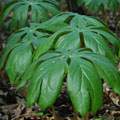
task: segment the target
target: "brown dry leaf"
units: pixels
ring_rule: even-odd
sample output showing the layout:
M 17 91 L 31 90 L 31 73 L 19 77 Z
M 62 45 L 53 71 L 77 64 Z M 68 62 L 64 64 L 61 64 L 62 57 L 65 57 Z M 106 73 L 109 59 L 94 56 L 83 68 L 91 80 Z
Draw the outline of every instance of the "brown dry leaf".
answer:
M 110 89 L 107 83 L 104 83 L 103 86 L 103 90 L 106 95 L 109 95 L 110 91 Z
M 120 107 L 120 96 L 116 95 L 115 93 L 111 92 L 109 95 L 109 96 L 114 104 Z
M 120 117 L 120 111 L 111 111 L 111 115 L 115 116 L 113 115 L 118 114 L 119 114 Z

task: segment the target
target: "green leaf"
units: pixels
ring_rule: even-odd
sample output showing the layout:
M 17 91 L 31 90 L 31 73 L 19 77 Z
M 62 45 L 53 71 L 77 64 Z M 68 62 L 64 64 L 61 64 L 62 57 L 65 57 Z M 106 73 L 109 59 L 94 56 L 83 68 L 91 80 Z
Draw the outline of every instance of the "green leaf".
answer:
M 110 10 L 114 12 L 117 10 L 118 10 L 120 2 L 118 1 L 120 0 L 77 0 L 78 5 L 83 5 L 87 8 L 89 8 L 87 9 L 93 12 L 102 11 L 103 9 L 108 10 Z
M 74 58 L 71 62 L 70 67 L 69 65 L 68 78 L 67 82 L 68 92 L 69 94 L 73 105 L 74 105 L 75 110 L 78 112 L 78 111 L 83 115 L 87 113 L 89 111 L 90 107 L 90 99 L 89 92 L 87 90 L 87 85 L 85 85 L 86 81 L 84 80 L 82 79 L 84 79 L 82 74 L 82 70 L 81 70 L 80 66 L 78 66 L 80 61 L 78 60 L 74 60 Z
M 23 28 L 18 31 L 14 33 L 8 38 L 6 46 L 1 55 L 0 60 L 0 69 L 2 69 L 6 68 L 6 72 L 8 73 L 8 76 L 12 84 L 16 84 L 16 85 L 18 89 L 25 86 L 27 83 L 27 82 L 31 76 L 30 77 L 31 73 L 32 75 L 31 70 L 29 75 L 24 73 L 26 69 L 27 69 L 28 71 L 29 67 L 28 65 L 27 67 L 27 61 L 29 63 L 30 58 L 32 60 L 30 61 L 38 59 L 39 57 L 51 48 L 52 44 L 52 40 L 50 40 L 48 39 L 49 35 L 47 32 L 43 32 L 36 29 L 38 28 L 34 28 L 34 26 L 29 27 Z M 26 66 L 24 65 L 24 67 L 22 68 L 22 64 L 24 64 L 26 64 Z M 22 59 L 24 59 L 26 60 L 22 63 Z M 22 72 L 22 69 L 24 69 L 23 70 L 24 72 Z M 25 61 L 26 63 L 24 63 Z M 30 64 L 32 64 L 31 62 Z M 29 50 L 26 50 L 27 49 Z
M 30 82 L 29 83 L 28 92 L 27 99 L 27 103 L 29 106 L 38 101 L 36 100 L 39 98 L 40 92 L 42 81 L 42 79 L 41 78 L 44 73 L 41 71 L 39 67 L 36 67 L 38 68 L 33 70 L 35 71 L 30 72 L 32 71 L 29 72 L 28 70 L 27 74 L 31 73 L 32 75 L 33 73 L 31 72 L 35 72 L 34 75 L 30 77 L 32 77 L 32 78 Z
M 32 25 L 39 29 L 48 31 L 48 32 L 52 33 L 51 40 L 54 40 L 53 45 L 55 49 L 66 49 L 64 50 L 80 48 L 82 47 L 85 48 L 90 48 L 93 52 L 98 53 L 107 57 L 112 61 L 115 62 L 115 59 L 114 54 L 116 54 L 118 53 L 118 49 L 120 46 L 120 42 L 118 38 L 108 29 L 106 25 L 96 19 L 95 18 L 82 15 L 77 15 L 79 14 L 68 12 L 64 12 L 66 13 L 62 13 L 54 17 L 48 21 L 41 24 L 37 26 L 36 24 Z M 114 47 L 109 48 L 109 45 L 111 45 Z
M 107 59 L 107 58 L 103 56 L 84 49 L 65 50 L 61 50 L 51 51 L 46 53 L 39 57 L 39 59 L 35 61 L 33 61 L 33 64 L 26 71 L 24 75 L 25 78 L 27 78 L 27 84 L 29 87 L 27 100 L 29 105 L 31 105 L 35 103 L 38 103 L 43 110 L 53 105 L 55 102 L 60 92 L 63 81 L 67 76 L 67 85 L 68 93 L 72 102 L 73 105 L 76 112 L 79 112 L 81 116 L 84 116 L 89 112 L 95 113 L 101 106 L 102 104 L 103 95 L 102 88 L 102 79 L 105 79 L 116 93 L 120 94 L 120 75 L 115 67 L 111 61 Z M 27 76 L 27 73 L 31 75 Z M 108 74 L 109 71 L 109 76 Z
M 90 48 L 93 52 L 98 53 L 107 57 L 112 61 L 115 62 L 114 51 L 114 50 L 109 48 L 109 44 L 113 44 L 115 49 L 119 47 L 120 43 L 119 40 L 106 31 L 99 30 L 98 28 L 94 28 L 94 29 L 90 27 L 78 28 L 74 28 L 69 26 L 64 28 L 56 32 L 51 36 L 51 39 L 54 41 L 55 45 L 54 44 L 55 49 L 72 50 L 78 48 Z M 105 34 L 109 35 L 105 37 Z M 97 30 L 97 34 L 96 32 Z
M 55 59 L 51 60 L 49 60 L 44 63 L 43 62 L 43 67 L 42 66 L 41 65 L 41 70 L 42 68 L 44 69 L 44 65 L 45 67 L 47 64 L 46 74 L 45 73 L 42 79 L 43 79 L 43 80 L 41 88 L 41 93 L 39 98 L 39 102 L 38 103 L 42 109 L 46 109 L 46 108 L 51 106 L 53 104 L 60 93 L 60 91 L 61 89 L 64 76 L 64 72 L 65 66 L 64 61 L 58 59 L 53 60 Z M 57 61 L 59 60 L 59 64 Z
M 115 61 L 112 51 L 110 49 L 108 44 L 103 37 L 98 34 L 97 34 L 93 32 L 84 32 L 83 37 L 84 35 L 85 46 L 88 48 L 92 48 L 93 52 L 99 53 L 109 58 L 111 59 L 109 60 L 113 60 L 115 63 Z
M 17 47 L 10 53 L 8 60 L 7 61 L 6 67 L 6 71 L 10 79 L 11 83 L 15 83 L 16 84 L 18 83 L 17 78 L 23 74 L 28 66 L 29 66 L 32 61 L 32 52 L 31 47 L 30 47 L 26 45 L 22 45 Z
M 17 84 L 17 89 L 24 88 L 26 86 L 30 79 L 33 75 L 32 76 L 33 72 L 34 70 L 35 72 L 36 66 L 36 62 L 32 63 L 30 64 L 32 65 L 28 65 L 30 66 L 26 68 L 26 71 L 28 72 L 24 72 L 24 73 L 20 78 L 18 86 Z
M 64 49 L 68 50 L 71 49 L 75 49 L 80 47 L 80 37 L 78 31 L 75 31 L 71 32 L 62 36 L 60 37 L 56 43 L 55 49 L 56 48 L 61 49 L 65 50 Z
M 68 12 L 65 12 L 61 13 L 53 17 L 49 20 L 45 22 L 44 22 L 37 27 L 47 30 L 51 32 L 55 32 L 61 29 L 62 28 L 63 28 L 69 25 L 75 27 L 80 27 L 80 28 L 88 26 L 104 27 L 106 26 L 101 22 L 94 18 L 89 16 L 89 17 L 84 15 L 80 15 L 76 13 Z
M 62 84 L 62 83 L 64 76 L 64 67 L 65 69 L 64 61 L 60 60 L 58 64 L 57 60 L 58 62 L 58 59 L 54 59 L 52 60 L 48 60 L 37 66 L 37 67 L 34 72 L 35 72 L 35 73 L 31 79 L 30 82 L 31 80 L 28 91 L 29 93 L 27 98 L 28 102 L 29 105 L 34 104 L 32 103 L 37 102 L 37 98 L 38 100 L 38 104 L 42 107 L 40 108 L 45 109 L 53 104 L 58 96 L 59 95 Z M 35 91 L 37 90 L 39 89 L 39 91 Z M 34 91 L 35 93 L 33 96 Z
M 10 19 L 7 20 L 8 22 L 8 29 L 9 27 L 12 31 L 13 30 L 24 27 L 24 26 L 29 24 L 31 22 L 42 22 L 47 20 L 52 17 L 52 16 L 57 14 L 59 13 L 59 9 L 58 5 L 56 1 L 51 1 L 51 2 L 47 0 L 19 0 L 21 1 L 17 0 L 16 1 L 9 4 L 2 13 L 2 16 L 0 22 L 1 20 L 1 25 L 3 24 L 4 20 L 6 20 L 8 16 L 11 14 Z
M 40 24 L 39 23 L 39 27 L 38 24 L 33 24 L 34 26 L 39 28 L 44 29 L 51 32 L 55 32 L 62 28 L 67 26 L 67 23 L 64 22 L 67 18 L 68 20 L 69 14 L 62 13 L 60 14 L 59 14 L 53 17 L 49 20 Z
M 112 63 L 110 63 L 110 60 L 105 58 L 103 55 L 101 58 L 101 56 L 93 54 L 89 53 L 91 54 L 86 54 L 84 57 L 84 55 L 82 56 L 89 60 L 95 63 L 97 69 L 100 75 L 100 77 L 101 75 L 106 82 L 107 80 L 107 82 L 112 88 L 116 93 L 120 94 L 120 86 L 119 88 L 120 84 L 120 73 L 119 75 L 118 71 Z
M 43 38 L 39 39 L 39 45 L 35 51 L 34 54 L 34 58 L 32 59 L 37 60 L 38 59 L 40 55 L 41 55 L 47 51 L 51 48 L 53 42 L 49 39 L 47 38 Z
M 85 60 L 81 59 L 73 59 L 71 62 L 69 69 L 68 76 L 68 83 L 67 81 L 68 88 L 68 92 L 72 101 L 73 104 L 76 111 L 80 113 L 84 116 L 86 113 L 91 112 L 89 111 L 95 112 L 101 107 L 102 103 L 102 84 L 97 72 L 95 69 L 93 64 Z
M 118 38 L 111 32 L 107 30 L 101 29 L 102 30 L 98 29 L 94 29 L 93 27 L 93 31 L 94 31 L 101 35 L 106 39 L 112 44 L 115 46 L 116 46 L 120 47 L 120 43 Z
M 33 22 L 40 22 L 48 20 L 49 16 L 48 18 L 48 14 L 47 11 L 42 8 L 42 7 L 35 4 L 34 3 L 31 9 L 31 15 L 32 13 L 31 20 Z

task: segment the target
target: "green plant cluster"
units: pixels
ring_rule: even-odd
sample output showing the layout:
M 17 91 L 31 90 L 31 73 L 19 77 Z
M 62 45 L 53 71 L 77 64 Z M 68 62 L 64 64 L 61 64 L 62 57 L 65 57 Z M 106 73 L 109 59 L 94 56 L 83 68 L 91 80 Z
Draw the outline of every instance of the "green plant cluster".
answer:
M 31 22 L 42 22 L 49 19 L 50 18 L 54 15 L 58 14 L 60 12 L 59 9 L 58 2 L 55 0 L 11 0 L 13 1 L 9 3 L 11 4 L 6 5 L 4 9 L 3 8 L 3 13 L 1 18 L 1 22 L 2 22 L 7 19 L 10 19 L 8 20 L 7 21 L 7 25 L 8 23 L 7 27 L 13 30 L 18 29 L 24 27 L 30 23 Z
M 77 4 L 79 5 L 83 5 L 87 7 L 91 12 L 96 12 L 102 10 L 106 9 L 104 10 L 110 10 L 114 11 L 118 10 L 118 9 L 120 5 L 120 0 L 77 0 Z
M 64 82 L 66 81 L 67 85 L 67 91 L 70 99 L 76 112 L 80 113 L 81 116 L 85 116 L 89 112 L 95 113 L 102 106 L 103 100 L 103 92 L 102 79 L 104 79 L 112 88 L 116 93 L 120 94 L 120 75 L 115 65 L 116 61 L 115 57 L 118 53 L 118 49 L 120 48 L 120 42 L 118 38 L 104 24 L 95 18 L 70 12 L 65 12 L 57 15 L 45 22 L 41 23 L 32 23 L 29 27 L 25 27 L 20 29 L 15 32 L 8 38 L 6 46 L 3 50 L 0 60 L 0 68 L 5 70 L 10 80 L 11 84 L 16 86 L 18 89 L 23 88 L 27 88 L 27 95 L 26 97 L 28 105 L 32 105 L 37 103 L 43 111 L 44 110 L 49 107 L 53 105 L 60 94 L 61 89 Z M 49 0 L 38 0 L 38 1 L 41 6 Z M 31 18 L 36 14 L 36 11 L 32 11 Z M 23 1 L 22 5 L 20 4 L 18 8 L 25 6 Z M 13 26 L 19 26 L 15 21 Z M 21 19 L 20 22 L 23 23 L 25 19 Z M 21 3 L 22 2 L 16 2 L 14 5 Z M 10 22 L 14 19 L 14 15 L 13 15 Z M 50 7 L 45 5 L 46 9 Z M 14 11 L 19 14 L 18 10 Z M 35 9 L 39 9 L 37 5 Z M 23 9 L 28 9 L 28 6 Z M 15 16 L 16 20 L 19 18 Z M 37 22 L 36 20 L 33 22 Z M 25 1 L 29 0 L 22 0 Z M 21 11 L 23 10 L 19 9 Z

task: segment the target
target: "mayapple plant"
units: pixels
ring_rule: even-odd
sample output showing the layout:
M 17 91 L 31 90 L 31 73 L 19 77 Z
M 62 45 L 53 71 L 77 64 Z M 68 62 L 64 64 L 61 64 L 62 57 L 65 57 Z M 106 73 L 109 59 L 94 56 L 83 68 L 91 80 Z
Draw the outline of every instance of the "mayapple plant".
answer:
M 67 87 L 68 93 L 74 107 L 75 111 L 80 113 L 83 116 L 87 115 L 85 114 L 91 112 L 95 113 L 101 106 L 102 104 L 103 91 L 102 93 L 102 83 L 101 79 L 103 79 L 107 81 L 107 82 L 113 89 L 116 93 L 120 94 L 120 75 L 115 67 L 111 62 L 110 60 L 103 56 L 92 52 L 92 51 L 84 49 L 75 49 L 73 50 L 62 50 L 50 51 L 40 57 L 37 61 L 33 63 L 29 69 L 25 73 L 20 81 L 22 81 L 26 80 L 26 83 L 30 83 L 28 85 L 28 92 L 27 99 L 28 105 L 33 105 L 31 104 L 37 103 L 39 104 L 42 110 L 44 110 L 49 107 L 53 105 L 55 102 L 60 93 L 61 88 L 65 78 L 66 80 L 67 78 Z
M 29 66 L 33 59 L 33 55 L 35 58 L 48 50 L 51 43 L 48 40 L 49 35 L 50 34 L 39 31 L 35 28 L 31 26 L 32 27 L 27 27 L 23 28 L 18 31 L 14 33 L 8 38 L 6 47 L 4 49 L 2 53 L 2 55 L 0 59 L 0 66 L 1 70 L 5 65 L 5 68 L 10 79 L 10 80 L 14 81 L 14 80 L 19 78 L 24 72 L 28 66 Z M 16 83 L 15 81 L 14 83 Z
M 77 4 L 80 5 L 85 5 L 83 6 L 87 7 L 87 9 L 91 11 L 92 13 L 92 11 L 95 12 L 100 11 L 104 9 L 105 10 L 110 10 L 114 12 L 119 9 L 120 1 L 120 0 L 77 0 Z
M 120 75 L 115 65 L 115 55 L 118 50 L 120 46 L 120 41 L 103 23 L 92 17 L 85 16 L 67 12 L 68 13 L 62 13 L 58 15 L 43 23 L 33 23 L 28 27 L 22 28 L 11 35 L 8 39 L 6 46 L 3 50 L 0 60 L 0 68 L 5 70 L 10 80 L 11 84 L 16 86 L 18 89 L 23 88 L 27 88 L 27 95 L 26 97 L 28 105 L 31 106 L 36 103 L 40 106 L 41 110 L 44 110 L 52 106 L 55 102 L 59 95 L 61 90 L 62 84 L 66 81 L 67 85 L 67 89 L 69 97 L 73 105 L 74 110 L 84 117 L 89 112 L 95 113 L 101 107 L 103 100 L 103 91 L 102 80 L 106 81 L 116 93 L 120 94 Z M 18 6 L 12 16 L 11 23 L 19 19 L 20 21 L 20 25 L 25 25 L 26 17 L 22 15 L 22 19 L 12 17 L 17 14 L 21 16 L 22 9 L 19 9 L 23 6 L 24 10 L 28 10 L 28 2 L 32 1 L 31 8 L 34 6 L 37 12 L 41 9 L 43 14 L 46 16 L 44 9 L 36 7 L 40 5 L 36 4 L 40 1 L 41 5 L 44 5 L 49 8 L 47 3 L 50 3 L 50 6 L 53 1 L 43 0 L 33 1 L 22 0 L 15 3 L 10 7 L 8 11 L 9 11 L 17 5 Z M 31 20 L 36 19 L 36 12 L 31 13 Z M 52 11 L 54 11 L 53 4 L 50 8 L 52 7 Z M 29 15 L 27 13 L 23 14 Z M 32 19 L 32 15 L 34 16 Z M 17 25 L 15 22 L 15 26 Z M 7 16 L 8 14 L 4 15 Z
M 51 36 L 53 41 L 54 38 L 56 48 L 62 49 L 66 49 L 83 48 L 90 48 L 95 52 L 106 56 L 110 58 L 110 59 L 114 61 L 114 56 L 115 52 L 118 53 L 118 50 L 120 46 L 120 43 L 116 35 L 111 32 L 106 25 L 94 18 L 83 15 L 75 14 L 77 13 L 65 12 L 67 13 L 62 13 L 54 17 L 48 21 L 43 23 L 39 25 L 34 24 L 34 26 L 38 27 L 39 29 L 41 28 L 47 31 L 55 33 Z M 113 45 L 115 47 L 112 49 L 110 49 L 109 45 Z
M 60 12 L 59 9 L 59 5 L 58 7 L 59 3 L 55 0 L 17 0 L 10 2 L 3 10 L 1 17 L 1 24 L 7 19 L 7 21 L 8 27 L 13 30 L 24 27 L 25 26 L 29 24 L 27 23 L 34 22 L 42 22 L 47 20 L 54 15 L 58 14 Z M 9 15 L 9 19 L 8 20 L 7 18 Z

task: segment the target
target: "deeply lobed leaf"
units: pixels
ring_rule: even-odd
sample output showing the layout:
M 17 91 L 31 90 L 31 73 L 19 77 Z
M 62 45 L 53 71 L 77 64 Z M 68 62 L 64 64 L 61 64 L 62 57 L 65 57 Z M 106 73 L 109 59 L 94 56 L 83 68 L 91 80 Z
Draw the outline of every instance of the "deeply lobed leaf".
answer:
M 95 12 L 100 11 L 104 9 L 106 10 L 110 10 L 116 12 L 114 11 L 118 10 L 120 4 L 120 0 L 77 0 L 78 5 L 84 5 L 86 7 L 90 10 L 92 11 L 90 12 Z
M 6 20 L 7 17 L 10 16 L 10 19 L 6 22 L 8 22 L 8 27 L 13 30 L 24 27 L 24 26 L 29 24 L 31 22 L 42 22 L 48 20 L 50 17 L 59 13 L 59 9 L 57 1 L 53 0 L 49 1 L 50 0 L 17 0 L 13 2 L 8 5 L 5 8 L 2 13 L 3 13 L 1 17 L 1 25 L 5 19 Z
M 69 96 L 76 111 L 80 113 L 83 117 L 86 113 L 91 112 L 95 112 L 101 107 L 102 103 L 102 95 L 103 97 L 102 88 L 102 83 L 101 79 L 104 78 L 113 89 L 113 90 L 119 94 L 120 94 L 120 76 L 117 70 L 113 64 L 105 57 L 101 55 L 82 49 L 76 49 L 78 50 L 68 51 L 62 50 L 47 53 L 41 56 L 38 61 L 34 62 L 34 67 L 29 67 L 33 69 L 26 71 L 26 75 L 22 76 L 27 78 L 27 75 L 31 71 L 32 74 L 27 81 L 29 87 L 27 101 L 28 99 L 28 104 L 31 105 L 36 102 L 40 105 L 43 110 L 51 106 L 55 101 L 60 93 L 60 91 L 63 81 L 66 77 L 64 76 L 67 76 L 67 87 Z M 109 69 L 112 68 L 114 69 Z M 109 76 L 108 74 L 109 71 Z
M 46 30 L 54 33 L 51 37 L 52 40 L 54 40 L 56 50 L 57 49 L 68 49 L 85 48 L 85 47 L 88 48 L 92 49 L 94 53 L 95 52 L 104 55 L 111 59 L 112 61 L 116 61 L 114 59 L 114 52 L 118 53 L 118 48 L 120 47 L 120 43 L 118 38 L 102 23 L 96 19 L 94 18 L 82 15 L 74 14 L 76 13 L 72 13 L 66 12 L 68 13 L 62 13 L 54 17 L 50 20 L 41 24 L 41 25 L 34 24 L 33 26 L 35 26 L 39 28 L 40 29 Z M 111 44 L 113 47 L 113 49 L 108 48 Z
M 114 61 L 113 51 L 107 46 L 114 45 L 117 49 L 120 45 L 120 43 L 114 34 L 109 31 L 106 26 L 97 20 L 93 18 L 76 14 L 70 13 L 63 13 L 56 16 L 51 20 L 40 25 L 36 24 L 32 24 L 28 29 L 28 27 L 21 29 L 9 37 L 7 45 L 3 52 L 2 58 L 0 60 L 0 68 L 5 68 L 8 75 L 12 84 L 15 84 L 19 88 L 26 86 L 28 87 L 28 92 L 27 97 L 28 105 L 31 105 L 37 102 L 43 110 L 51 106 L 56 100 L 60 93 L 61 87 L 63 82 L 67 79 L 67 90 L 75 110 L 83 116 L 89 112 L 95 112 L 101 107 L 103 94 L 102 91 L 102 83 L 101 79 L 105 79 L 112 88 L 116 93 L 120 94 L 120 76 L 117 70 L 111 61 Z M 36 20 L 36 15 L 32 17 Z M 86 48 L 88 49 L 81 49 Z
M 39 58 L 39 56 L 47 51 L 51 46 L 51 41 L 48 40 L 49 34 L 45 32 L 43 32 L 37 31 L 37 30 L 31 27 L 30 28 L 26 27 L 26 28 L 21 29 L 15 33 L 12 34 L 8 39 L 7 44 L 3 51 L 1 55 L 0 62 L 0 69 L 5 68 L 6 68 L 6 72 L 7 72 L 11 82 L 13 83 L 11 84 L 20 84 L 19 82 L 17 83 L 17 82 L 24 73 L 27 68 L 28 68 L 32 61 L 38 58 Z

